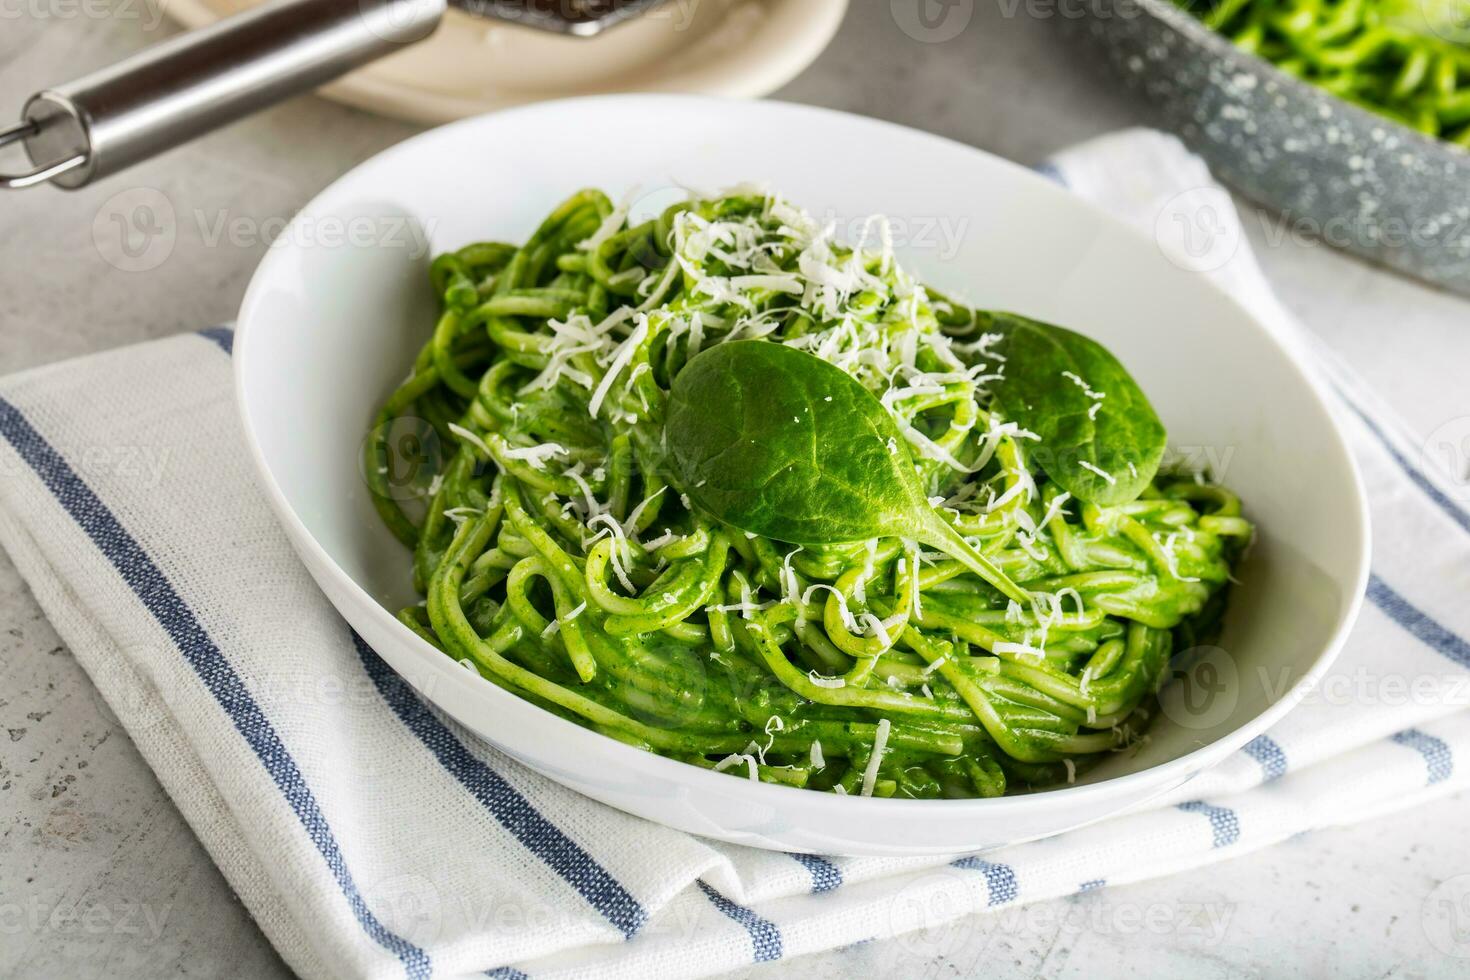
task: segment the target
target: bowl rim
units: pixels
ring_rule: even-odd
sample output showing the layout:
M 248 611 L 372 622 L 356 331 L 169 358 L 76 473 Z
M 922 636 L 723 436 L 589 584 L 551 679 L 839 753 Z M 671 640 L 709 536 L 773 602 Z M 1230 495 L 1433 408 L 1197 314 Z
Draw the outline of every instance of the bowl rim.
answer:
M 398 634 L 431 672 L 475 688 L 475 696 L 502 711 L 535 711 L 560 727 L 571 744 L 584 739 L 634 772 L 643 770 L 690 790 L 707 788 L 723 795 L 748 793 L 750 802 L 774 806 L 802 804 L 811 811 L 829 809 L 834 816 L 933 817 L 944 807 L 946 817 L 1018 815 L 1032 808 L 1098 802 L 1139 789 L 1150 797 L 1184 781 L 1275 724 L 1314 690 L 1341 650 L 1362 608 L 1370 572 L 1371 544 L 1369 511 L 1364 482 L 1337 416 L 1329 407 L 1326 384 L 1300 362 L 1287 344 L 1222 287 L 1206 277 L 1198 277 L 1199 288 L 1213 291 L 1273 347 L 1314 400 L 1330 431 L 1333 450 L 1346 462 L 1350 480 L 1340 491 L 1349 495 L 1358 519 L 1350 530 L 1358 537 L 1352 590 L 1331 634 L 1306 671 L 1277 701 L 1224 735 L 1175 758 L 1141 770 L 1085 784 L 1060 786 L 1009 797 L 929 800 L 848 796 L 737 778 L 637 748 L 557 716 L 460 667 L 402 623 L 338 565 L 297 514 L 278 483 L 252 424 L 246 375 L 254 351 L 251 312 L 276 266 L 288 260 L 291 248 L 269 250 L 253 274 L 241 303 L 232 355 L 236 405 L 258 481 L 283 528 L 308 565 L 321 569 L 381 628 Z M 292 223 L 315 217 L 314 208 L 364 167 L 442 139 L 459 130 L 494 124 L 503 118 L 584 107 L 606 109 L 610 103 L 720 107 L 757 106 L 775 112 L 820 117 L 917 136 L 938 146 L 978 155 L 1066 198 L 1115 232 L 1142 239 L 1143 235 L 1095 204 L 1069 192 L 1027 168 L 947 137 L 849 112 L 775 100 L 750 101 L 713 96 L 658 93 L 597 95 L 550 101 L 463 119 L 419 133 L 362 161 L 322 189 L 293 216 Z

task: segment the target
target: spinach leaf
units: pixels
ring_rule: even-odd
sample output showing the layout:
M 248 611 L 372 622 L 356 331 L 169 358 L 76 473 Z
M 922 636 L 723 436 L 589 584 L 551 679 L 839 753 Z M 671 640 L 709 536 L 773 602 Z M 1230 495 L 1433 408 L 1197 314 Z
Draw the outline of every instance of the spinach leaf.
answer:
M 1008 313 L 981 314 L 986 330 L 1005 338 L 992 349 L 1005 358 L 1002 378 L 990 386 L 1001 416 L 1040 436 L 1040 445 L 1030 445 L 1028 455 L 1062 488 L 1079 498 L 1103 506 L 1134 500 L 1156 475 L 1166 444 L 1166 431 L 1144 394 L 1117 359 L 1098 343 L 1071 330 Z
M 779 541 L 805 545 L 844 543 L 880 537 L 908 537 L 944 551 L 1012 599 L 1029 603 L 1029 594 L 978 552 L 929 504 L 903 437 L 877 398 L 844 371 L 810 354 L 774 342 L 755 340 L 719 344 L 699 354 L 675 377 L 664 431 L 677 485 L 700 509 L 737 529 Z

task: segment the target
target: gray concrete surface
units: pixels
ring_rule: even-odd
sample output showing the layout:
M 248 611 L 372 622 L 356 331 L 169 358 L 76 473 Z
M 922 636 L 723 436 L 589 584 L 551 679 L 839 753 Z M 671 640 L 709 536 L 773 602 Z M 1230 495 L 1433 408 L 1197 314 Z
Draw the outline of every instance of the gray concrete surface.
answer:
M 42 616 L 12 566 L 0 561 L 0 977 L 276 977 L 287 973 Z M 1192 874 L 1101 892 L 929 934 L 771 966 L 751 975 L 924 977 L 1317 976 L 1463 976 L 1466 964 L 1436 952 L 1422 931 L 1420 909 L 1437 882 L 1470 869 L 1462 842 L 1466 802 L 1456 797 L 1395 818 L 1317 834 Z M 416 130 L 313 98 L 301 98 L 79 194 L 41 190 L 0 197 L 0 373 L 228 320 L 265 243 L 208 234 L 214 220 L 286 218 L 336 175 Z M 896 26 L 906 0 L 858 0 L 830 51 L 779 97 L 856 111 L 925 128 L 1029 164 L 1076 140 L 1142 120 L 1143 107 L 1114 90 L 1056 31 L 1060 8 L 1041 0 L 956 0 L 943 42 L 917 42 Z M 1422 433 L 1470 413 L 1470 303 L 1419 287 L 1285 234 L 1275 220 L 1258 214 L 1246 222 L 1266 269 L 1288 304 L 1362 372 Z M 113 0 L 111 17 L 88 17 L 97 7 L 61 0 L 0 0 L 0 111 L 16 112 L 25 93 L 107 63 L 171 33 L 142 0 Z M 209 219 L 182 222 L 169 260 L 145 273 L 125 273 L 105 261 L 94 240 L 94 222 L 112 196 L 139 186 L 161 189 L 179 210 Z

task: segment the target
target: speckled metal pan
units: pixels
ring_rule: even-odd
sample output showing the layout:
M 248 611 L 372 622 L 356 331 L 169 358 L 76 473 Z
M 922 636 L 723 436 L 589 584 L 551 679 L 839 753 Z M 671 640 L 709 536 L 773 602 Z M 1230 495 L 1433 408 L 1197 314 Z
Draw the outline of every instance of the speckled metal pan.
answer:
M 1087 15 L 1073 22 L 1103 46 L 1107 60 L 1129 87 L 1146 95 L 1155 105 L 1161 125 L 1173 131 L 1206 160 L 1215 174 L 1247 197 L 1279 213 L 1283 229 L 1294 235 L 1307 234 L 1402 272 L 1470 295 L 1470 155 L 1321 91 L 1244 52 L 1166 0 L 1086 0 Z

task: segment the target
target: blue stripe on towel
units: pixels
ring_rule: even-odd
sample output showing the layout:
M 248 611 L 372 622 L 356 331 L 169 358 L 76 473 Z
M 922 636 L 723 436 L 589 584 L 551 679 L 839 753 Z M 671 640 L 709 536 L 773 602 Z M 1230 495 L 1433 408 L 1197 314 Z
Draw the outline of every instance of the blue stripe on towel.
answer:
M 1470 643 L 1414 606 L 1375 574 L 1370 576 L 1367 592 L 1368 599 L 1408 632 L 1461 667 L 1470 668 Z
M 459 781 L 511 834 L 573 887 L 595 909 L 628 938 L 634 937 L 647 921 L 648 914 L 639 901 L 597 861 L 540 812 L 498 772 L 472 754 L 461 741 L 420 700 L 410 685 L 392 670 L 355 631 L 352 638 L 366 671 L 387 703 L 406 726 L 433 753 L 445 770 Z
M 528 980 L 527 974 L 513 967 L 505 966 L 490 970 L 484 971 L 484 975 L 495 980 Z
M 1261 766 L 1266 782 L 1278 779 L 1286 773 L 1288 766 L 1287 758 L 1280 745 L 1267 735 L 1263 734 L 1253 739 L 1241 749 Z
M 1427 768 L 1428 784 L 1432 785 L 1448 779 L 1453 773 L 1453 755 L 1448 745 L 1442 740 L 1416 729 L 1408 729 L 1392 736 L 1392 741 L 1418 751 L 1424 758 Z
M 498 773 L 473 756 L 354 631 L 352 638 L 366 670 L 385 700 L 403 722 L 434 754 L 447 771 L 477 798 L 521 842 L 557 872 L 628 939 L 637 933 L 649 917 L 639 902 L 595 860 L 540 813 Z M 200 336 L 217 344 L 226 354 L 232 354 L 233 331 L 225 326 L 199 331 Z M 518 970 L 495 976 L 522 977 Z
M 1238 842 L 1240 835 L 1240 828 L 1238 818 L 1235 812 L 1228 808 L 1212 805 L 1199 800 L 1177 804 L 1177 809 L 1185 812 L 1205 814 L 1209 820 L 1213 834 L 1212 846 L 1218 849 Z
M 967 856 L 953 861 L 951 866 L 964 869 L 981 871 L 985 876 L 987 887 L 987 905 L 994 906 L 1013 901 L 1018 897 L 1019 891 L 1017 879 L 1013 869 L 1009 865 L 986 861 L 977 856 Z
M 1052 160 L 1046 160 L 1036 165 L 1034 170 L 1037 174 L 1055 182 L 1064 188 L 1068 186 L 1068 182 L 1058 166 Z
M 1368 413 L 1341 388 L 1334 386 L 1340 397 L 1361 420 L 1407 477 L 1443 512 L 1463 530 L 1470 534 L 1470 513 L 1446 496 L 1422 470 L 1402 454 L 1388 435 Z
M 830 861 L 822 857 L 809 854 L 791 853 L 791 857 L 806 867 L 812 878 L 812 894 L 821 893 L 833 890 L 841 886 L 844 881 L 840 869 Z
M 198 331 L 198 336 L 211 341 L 221 348 L 225 353 L 232 356 L 233 352 L 234 332 L 230 327 L 218 326 Z
M 781 959 L 783 953 L 783 940 L 779 928 L 773 923 L 747 908 L 731 901 L 702 880 L 695 881 L 711 903 L 721 912 L 746 929 L 751 938 L 755 963 Z
M 428 977 L 431 972 L 430 958 L 423 950 L 390 931 L 367 907 L 330 827 L 298 765 L 236 671 L 158 567 L 89 486 L 9 402 L 0 397 L 0 431 L 53 494 L 63 508 L 87 534 L 163 628 L 271 776 L 330 870 L 359 924 L 370 937 L 401 960 L 410 978 Z
M 1099 889 L 1106 885 L 1106 879 L 1091 879 L 1080 883 L 1078 890 L 1079 893 L 1084 893 Z

